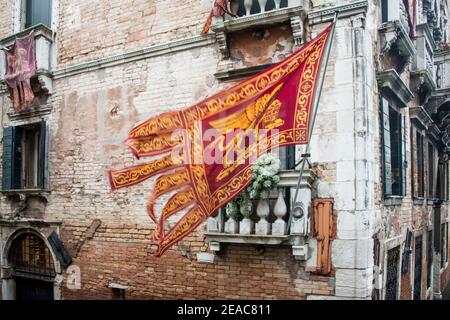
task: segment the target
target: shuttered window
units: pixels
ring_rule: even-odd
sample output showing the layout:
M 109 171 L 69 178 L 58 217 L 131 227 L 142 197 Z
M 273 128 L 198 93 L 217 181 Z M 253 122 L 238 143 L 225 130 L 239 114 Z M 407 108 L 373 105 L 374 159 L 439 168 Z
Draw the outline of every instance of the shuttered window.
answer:
M 384 23 L 388 21 L 389 21 L 388 6 L 388 0 L 382 0 L 381 3 L 382 22 Z
M 25 0 L 25 10 L 26 14 L 25 15 L 26 19 L 25 24 L 25 29 L 35 25 L 39 24 L 43 24 L 49 27 L 51 27 L 52 0 Z
M 46 121 L 41 121 L 40 123 L 24 126 L 9 127 L 4 129 L 3 140 L 3 175 L 2 188 L 4 191 L 13 190 L 36 189 L 46 189 L 48 185 L 48 133 Z
M 435 179 L 435 172 L 436 170 L 435 165 L 436 167 L 435 160 L 434 147 L 430 142 L 428 145 L 428 198 L 431 199 L 435 199 L 435 193 L 437 185 L 436 186 Z
M 386 196 L 402 196 L 406 195 L 406 171 L 407 167 L 406 150 L 406 126 L 404 116 L 394 109 L 385 98 L 381 98 L 381 130 L 382 134 L 383 166 L 384 190 Z
M 425 197 L 425 177 L 424 154 L 424 139 L 423 135 L 418 132 L 416 132 L 416 149 L 417 173 L 417 196 L 423 198 Z

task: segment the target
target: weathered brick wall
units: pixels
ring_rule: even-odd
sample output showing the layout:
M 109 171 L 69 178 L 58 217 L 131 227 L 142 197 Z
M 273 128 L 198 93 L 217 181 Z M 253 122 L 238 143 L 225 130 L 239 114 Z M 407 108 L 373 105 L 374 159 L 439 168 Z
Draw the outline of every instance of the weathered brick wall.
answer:
M 211 2 L 207 0 L 186 1 L 178 0 L 171 1 L 159 0 L 135 0 L 131 1 L 109 0 L 78 1 L 60 0 L 61 12 L 58 29 L 59 39 L 59 62 L 61 66 L 78 63 L 116 54 L 121 54 L 128 51 L 174 40 L 199 35 L 204 22 L 211 7 Z
M 303 263 L 295 261 L 292 256 L 290 247 L 267 247 L 265 253 L 261 255 L 253 245 L 228 245 L 221 255 L 217 257 L 214 264 L 199 264 L 196 260 L 196 253 L 208 249 L 201 232 L 196 236 L 187 237 L 180 247 L 184 249 L 173 249 L 161 258 L 156 258 L 151 255 L 154 249 L 147 243 L 150 230 L 135 226 L 119 226 L 102 226 L 97 232 L 93 240 L 87 242 L 73 263 L 81 268 L 82 290 L 72 290 L 64 289 L 63 294 L 64 299 L 87 299 L 91 298 L 110 299 L 113 291 L 107 286 L 112 282 L 130 285 L 125 294 L 127 299 L 286 299 L 304 299 L 308 294 L 329 295 L 333 294 L 333 284 L 328 277 L 322 277 L 305 274 Z M 86 226 L 78 225 L 67 225 L 64 232 L 75 234 L 74 239 L 66 242 L 69 247 L 86 230 Z

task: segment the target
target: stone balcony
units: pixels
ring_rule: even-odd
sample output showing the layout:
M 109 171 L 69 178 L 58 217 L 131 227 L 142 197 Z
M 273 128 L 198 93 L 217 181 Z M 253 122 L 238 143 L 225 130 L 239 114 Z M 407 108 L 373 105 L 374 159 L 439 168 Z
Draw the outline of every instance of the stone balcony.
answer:
M 261 206 L 261 201 L 253 203 L 253 212 L 250 221 L 235 221 L 227 217 L 224 210 L 220 210 L 216 216 L 209 219 L 207 225 L 206 238 L 210 245 L 210 249 L 215 252 L 220 252 L 222 243 L 235 244 L 276 245 L 287 245 L 292 247 L 294 257 L 298 260 L 308 260 L 313 252 L 308 245 L 307 240 L 310 234 L 311 230 L 310 220 L 312 207 L 311 203 L 312 193 L 312 187 L 315 177 L 312 171 L 306 170 L 303 176 L 298 202 L 301 203 L 301 210 L 291 210 L 291 203 L 294 197 L 298 182 L 299 171 L 285 171 L 280 174 L 281 180 L 276 190 L 273 190 L 269 201 L 269 207 Z
M 0 48 L 12 46 L 16 38 L 24 37 L 32 31 L 35 33 L 35 40 L 37 72 L 36 76 L 32 78 L 32 82 L 36 79 L 39 90 L 39 95 L 43 95 L 47 96 L 52 94 L 53 90 L 53 83 L 52 66 L 55 58 L 54 53 L 54 32 L 46 26 L 42 24 L 40 24 L 0 40 Z M 0 87 L 6 90 L 6 86 L 3 78 L 6 72 L 6 57 L 2 50 L 0 50 Z
M 417 26 L 417 32 L 416 47 L 417 53 L 414 58 L 412 65 L 412 74 L 416 79 L 417 83 L 417 87 L 421 87 L 425 86 L 426 90 L 431 93 L 436 89 L 436 75 L 434 63 L 434 49 L 436 46 L 433 36 L 427 24 L 422 24 Z
M 403 58 L 402 69 L 411 62 L 411 60 L 416 54 L 416 49 L 409 35 L 410 31 L 406 9 L 402 0 L 390 0 L 386 2 L 388 6 L 385 17 L 383 15 L 383 22 L 378 28 L 380 36 L 381 52 L 382 57 L 387 53 L 392 50 L 399 54 Z M 398 70 L 400 74 L 402 70 Z
M 237 15 L 237 18 L 226 15 L 222 18 L 216 19 L 212 26 L 212 31 L 215 32 L 219 47 L 224 59 L 228 59 L 230 56 L 229 42 L 227 38 L 228 34 L 239 31 L 278 24 L 286 23 L 290 25 L 294 41 L 296 45 L 304 44 L 304 22 L 306 18 L 307 7 L 309 9 L 309 1 L 303 0 L 235 0 L 230 2 L 230 11 Z

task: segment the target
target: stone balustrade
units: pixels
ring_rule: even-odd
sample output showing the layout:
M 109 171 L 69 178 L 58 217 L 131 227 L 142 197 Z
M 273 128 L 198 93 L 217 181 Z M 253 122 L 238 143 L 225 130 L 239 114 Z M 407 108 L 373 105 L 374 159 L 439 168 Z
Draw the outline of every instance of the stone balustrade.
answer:
M 310 232 L 311 192 L 314 177 L 312 172 L 308 170 L 303 175 L 299 197 L 297 204 L 296 210 L 292 210 L 292 201 L 294 197 L 299 175 L 299 171 L 285 171 L 280 174 L 281 180 L 276 189 L 272 191 L 269 199 L 256 201 L 253 204 L 253 212 L 250 218 L 236 221 L 231 218 L 226 216 L 225 209 L 220 210 L 216 216 L 212 217 L 208 220 L 206 236 L 209 242 L 212 251 L 220 251 L 220 243 L 241 243 L 265 245 L 279 245 L 283 244 L 292 245 L 295 252 L 305 252 L 302 245 L 305 245 L 305 239 L 309 236 Z M 306 252 L 303 258 L 306 259 Z
M 289 0 L 232 0 L 230 3 L 230 11 L 239 16 L 249 16 L 253 14 L 259 13 L 263 13 L 267 11 L 275 10 L 289 6 Z

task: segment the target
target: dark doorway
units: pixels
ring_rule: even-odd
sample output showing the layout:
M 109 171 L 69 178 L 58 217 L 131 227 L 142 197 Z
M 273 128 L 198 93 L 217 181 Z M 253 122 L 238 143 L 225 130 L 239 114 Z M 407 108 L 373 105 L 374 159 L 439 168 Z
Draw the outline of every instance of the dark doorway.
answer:
M 31 279 L 23 278 L 15 278 L 16 286 L 16 300 L 23 300 L 27 301 L 36 300 L 46 301 L 47 300 L 54 300 L 54 296 L 53 283 L 49 282 Z
M 422 252 L 422 236 L 420 236 L 415 238 L 415 254 L 414 279 L 414 300 L 421 300 L 422 282 L 422 261 L 423 257 Z

